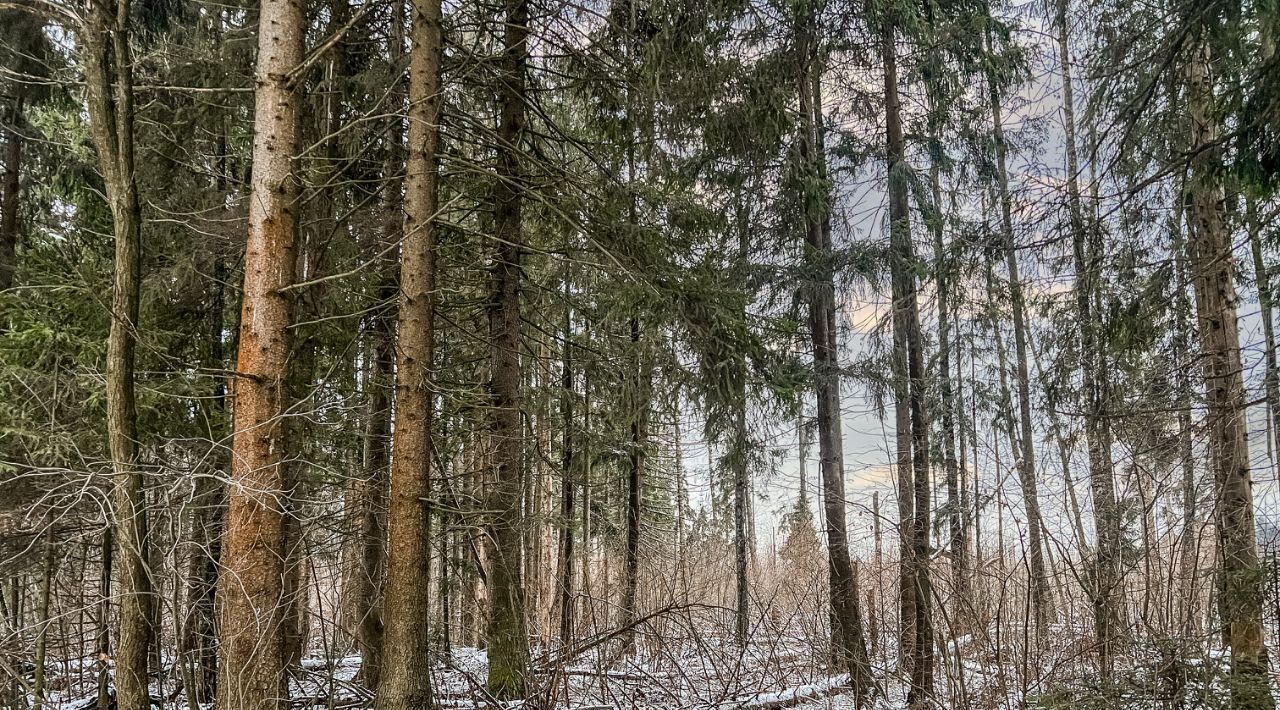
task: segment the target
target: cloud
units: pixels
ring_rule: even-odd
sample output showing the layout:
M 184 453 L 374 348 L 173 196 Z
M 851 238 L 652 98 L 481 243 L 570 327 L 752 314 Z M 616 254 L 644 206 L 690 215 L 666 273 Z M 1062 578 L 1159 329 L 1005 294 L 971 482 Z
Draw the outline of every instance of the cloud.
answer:
M 848 474 L 846 478 L 847 487 L 852 491 L 869 491 L 873 489 L 893 488 L 895 477 L 895 467 L 891 464 L 873 464 L 862 466 Z

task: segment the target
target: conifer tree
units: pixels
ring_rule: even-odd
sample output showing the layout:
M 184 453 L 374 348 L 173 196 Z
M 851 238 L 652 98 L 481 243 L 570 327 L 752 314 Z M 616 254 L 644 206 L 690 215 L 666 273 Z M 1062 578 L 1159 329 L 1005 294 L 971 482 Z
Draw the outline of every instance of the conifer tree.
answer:
M 284 708 L 288 703 L 286 622 L 286 531 L 293 504 L 287 499 L 293 483 L 286 479 L 285 412 L 290 350 L 297 247 L 300 186 L 297 178 L 300 98 L 295 73 L 303 58 L 304 9 L 299 2 L 268 0 L 260 8 L 253 160 L 236 376 L 233 387 L 234 407 L 231 482 L 219 581 L 220 602 L 218 703 L 232 710 Z

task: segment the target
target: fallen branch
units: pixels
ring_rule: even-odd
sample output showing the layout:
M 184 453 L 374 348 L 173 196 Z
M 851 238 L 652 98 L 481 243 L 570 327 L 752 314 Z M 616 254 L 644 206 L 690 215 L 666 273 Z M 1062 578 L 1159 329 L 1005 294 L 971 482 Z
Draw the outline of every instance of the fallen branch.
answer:
M 592 649 L 604 644 L 653 619 L 672 612 L 695 608 L 717 609 L 722 607 L 698 603 L 685 603 L 666 606 L 635 619 L 628 623 L 601 634 L 557 655 L 544 657 L 537 662 L 537 672 L 547 672 L 555 670 Z

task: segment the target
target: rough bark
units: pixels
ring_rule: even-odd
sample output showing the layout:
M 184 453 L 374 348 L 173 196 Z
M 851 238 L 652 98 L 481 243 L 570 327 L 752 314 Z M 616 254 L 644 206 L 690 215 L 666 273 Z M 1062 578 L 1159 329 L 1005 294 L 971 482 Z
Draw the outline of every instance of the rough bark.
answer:
M 21 132 L 21 124 L 23 117 L 23 97 L 20 92 L 13 100 L 13 105 L 5 131 L 4 173 L 0 185 L 0 292 L 13 286 L 17 266 L 16 249 L 19 237 L 18 211 L 20 203 L 20 180 L 23 151 L 23 138 Z
M 1203 39 L 1192 45 L 1185 75 L 1192 152 L 1190 189 L 1194 223 L 1189 248 L 1206 395 L 1209 457 L 1214 476 L 1216 498 L 1214 510 L 1219 546 L 1223 621 L 1231 651 L 1232 679 L 1230 685 L 1233 707 L 1255 709 L 1275 707 L 1268 683 L 1268 663 L 1262 615 L 1264 573 L 1258 554 L 1247 434 L 1246 405 L 1237 317 L 1237 302 L 1231 232 L 1227 224 L 1227 201 L 1222 183 L 1220 133 L 1215 102 L 1211 51 Z
M 438 196 L 438 157 L 441 92 L 440 65 L 442 46 L 441 5 L 439 0 L 414 0 L 410 30 L 409 123 L 404 224 L 399 302 L 395 422 L 393 432 L 385 606 L 385 629 L 376 707 L 380 710 L 408 710 L 430 705 L 429 596 L 422 588 L 430 578 L 430 512 L 426 500 L 431 494 L 431 463 L 433 410 L 432 368 L 434 355 L 435 224 Z
M 533 553 L 526 556 L 526 563 L 533 571 L 527 582 L 534 593 L 530 605 L 540 642 L 545 646 L 550 643 L 555 594 L 554 560 L 556 538 L 552 524 L 555 508 L 554 494 L 554 467 L 551 463 L 552 437 L 552 416 L 551 397 L 544 393 L 539 399 L 538 413 L 534 419 L 538 454 L 535 470 L 533 489 L 529 504 L 533 526 L 532 534 L 527 538 Z M 536 374 L 539 386 L 543 392 L 549 392 L 554 380 L 552 372 L 552 351 L 549 341 L 544 338 L 538 346 Z
M 750 505 L 750 477 L 748 453 L 747 406 L 747 361 L 744 353 L 733 353 L 727 369 L 732 380 L 734 416 L 732 438 L 729 448 L 729 467 L 733 474 L 734 502 L 735 621 L 735 640 L 741 647 L 747 644 L 749 607 L 749 547 L 748 512 Z M 750 211 L 739 192 L 734 198 L 737 214 L 738 250 L 736 266 L 743 283 L 748 283 Z M 736 314 L 743 322 L 747 322 L 747 314 L 744 307 Z
M 871 680 L 854 571 L 849 553 L 844 489 L 835 293 L 831 261 L 830 230 L 824 228 L 829 216 L 828 194 L 806 193 L 803 207 L 806 227 L 804 257 L 816 277 L 807 287 L 808 316 L 813 354 L 814 385 L 817 402 L 816 417 L 828 556 L 829 590 L 832 620 L 832 646 L 837 652 L 837 662 L 850 671 L 853 690 L 860 697 L 870 690 Z M 803 18 L 797 51 L 799 67 L 798 91 L 802 121 L 798 150 L 802 170 L 825 183 L 823 164 L 825 150 L 823 133 L 819 124 L 822 104 L 819 91 L 821 62 L 813 33 L 814 17 Z
M 972 616 L 972 606 L 973 570 L 976 553 L 972 550 L 976 515 L 973 507 L 978 503 L 976 488 L 978 477 L 975 472 L 974 478 L 975 488 L 971 499 L 968 477 L 969 467 L 977 465 L 976 454 L 972 462 L 968 458 L 967 435 L 968 429 L 965 412 L 963 361 L 963 350 L 960 346 L 961 338 L 958 332 L 955 341 L 955 375 L 953 381 L 956 387 L 953 399 L 953 410 L 955 418 L 958 455 L 959 491 L 958 505 L 961 524 L 961 536 L 956 563 L 958 579 L 957 595 L 968 604 L 959 616 L 960 624 L 964 623 L 966 615 Z
M 226 498 L 226 487 L 222 479 L 230 464 L 222 442 L 226 434 L 226 382 L 220 377 L 215 384 L 214 396 L 202 402 L 214 447 L 211 457 L 215 465 L 194 480 L 192 498 L 186 574 L 186 604 L 178 646 L 188 704 L 192 708 L 212 702 L 217 687 L 217 649 L 215 623 L 216 615 L 215 601 Z M 222 254 L 214 252 L 212 272 L 215 281 L 208 313 L 208 342 L 207 367 L 215 372 L 225 370 L 223 334 L 224 323 L 226 264 Z
M 368 413 L 364 435 L 362 471 L 348 483 L 344 499 L 351 539 L 345 551 L 342 610 L 345 628 L 362 657 L 358 679 L 367 689 L 376 690 L 379 682 L 383 630 L 382 607 L 383 575 L 386 563 L 386 514 L 391 423 L 390 391 L 393 386 L 393 365 L 395 361 L 395 338 L 389 315 L 380 312 L 373 314 L 369 332 L 372 341 L 368 377 Z M 388 280 L 379 288 L 379 300 L 384 303 L 394 302 L 396 294 L 395 285 Z M 391 236 L 396 239 L 400 231 L 398 225 Z
M 285 626 L 289 609 L 285 586 L 290 485 L 283 462 L 288 446 L 283 415 L 286 408 L 293 304 L 291 291 L 296 273 L 300 184 L 296 177 L 298 168 L 300 95 L 290 75 L 302 60 L 304 25 L 302 0 L 264 0 L 260 7 L 252 172 L 234 400 L 232 467 L 219 585 L 220 613 L 218 703 L 227 710 L 280 710 L 288 706 Z
M 494 444 L 496 480 L 490 490 L 485 532 L 493 544 L 488 588 L 490 608 L 488 632 L 489 668 L 487 683 L 489 691 L 499 699 L 517 699 L 525 696 L 529 657 L 525 612 L 525 595 L 521 572 L 522 528 L 520 500 L 524 458 L 524 437 L 521 408 L 521 305 L 523 244 L 522 206 L 524 183 L 521 161 L 526 109 L 525 96 L 529 10 L 528 0 L 504 0 L 504 50 L 499 64 L 503 75 L 499 90 L 498 164 L 493 190 L 495 230 L 498 243 L 492 266 L 489 307 L 491 430 Z
M 641 350 L 641 331 L 639 319 L 633 316 L 630 320 L 631 339 L 636 365 L 636 372 L 632 382 L 631 433 L 627 483 L 626 527 L 622 587 L 618 625 L 626 628 L 620 637 L 622 653 L 630 653 L 634 650 L 635 628 L 632 623 L 638 617 L 637 602 L 643 497 L 646 471 L 646 451 L 648 432 L 648 379 Z
M 112 571 L 114 553 L 112 526 L 107 525 L 102 536 L 98 596 L 95 623 L 95 641 L 94 648 L 97 661 L 97 690 L 95 707 L 99 710 L 111 710 L 109 657 L 110 651 L 110 630 L 109 625 Z
M 735 597 L 735 641 L 741 646 L 746 646 L 748 631 L 749 596 L 748 561 L 748 533 L 747 516 L 749 484 L 746 447 L 747 443 L 745 368 L 745 361 L 739 357 L 735 367 L 741 368 L 738 377 L 734 418 L 734 440 L 731 446 L 731 463 L 734 485 L 734 531 Z
M 589 371 L 584 368 L 583 379 L 582 431 L 580 453 L 582 460 L 582 521 L 581 586 L 584 603 L 584 623 L 594 620 L 594 599 L 592 595 L 592 548 L 593 526 L 592 508 L 593 504 L 592 461 L 593 452 L 591 448 L 592 435 L 591 422 L 592 401 Z M 586 320 L 585 328 L 589 330 L 590 322 Z
M 575 458 L 574 421 L 574 382 L 572 332 L 572 311 L 566 308 L 563 332 L 563 345 L 561 395 L 562 438 L 561 467 L 560 533 L 557 569 L 559 596 L 559 635 L 562 644 L 571 644 L 574 632 L 574 571 L 575 540 L 574 527 L 577 483 L 574 479 L 573 472 Z M 569 285 L 566 279 L 564 295 L 568 296 Z
M 132 63 L 128 34 L 129 0 L 120 0 L 113 6 L 92 2 L 82 41 L 91 134 L 96 148 L 112 218 L 115 247 L 110 329 L 108 338 L 106 364 L 106 397 L 108 442 L 112 464 L 114 513 L 121 579 L 118 636 L 115 655 L 117 703 L 122 710 L 149 710 L 147 668 L 152 632 L 151 580 L 148 565 L 148 529 L 143 476 L 139 464 L 134 374 L 141 278 L 141 213 L 134 167 L 134 125 Z
M 911 629 L 910 659 L 911 681 L 907 703 L 914 705 L 926 703 L 933 694 L 934 657 L 931 580 L 928 566 L 931 514 L 927 427 L 924 406 L 924 367 L 908 200 L 908 167 L 905 162 L 905 140 L 901 121 L 894 25 L 890 20 L 882 30 L 881 51 L 884 69 L 886 136 L 895 346 L 895 359 L 899 376 L 905 363 L 905 379 L 896 382 L 898 463 L 901 496 L 912 495 L 909 538 L 905 539 L 904 565 L 910 570 L 903 580 L 911 592 L 910 624 L 902 624 Z M 910 468 L 910 488 L 906 485 L 903 468 Z M 903 393 L 906 397 L 906 417 L 902 412 Z
M 48 629 L 50 620 L 51 587 L 55 569 L 54 544 L 46 542 L 41 569 L 39 605 L 37 611 L 37 624 L 34 654 L 34 675 L 32 688 L 33 710 L 41 710 L 45 699 L 45 676 L 47 652 Z
M 1199 589 L 1201 532 L 1199 504 L 1199 491 L 1193 445 L 1192 398 L 1193 393 L 1191 351 L 1195 328 L 1192 304 L 1186 293 L 1186 286 L 1190 281 L 1186 239 L 1183 227 L 1188 216 L 1185 199 L 1179 199 L 1175 205 L 1170 227 L 1171 245 L 1174 256 L 1174 283 L 1179 285 L 1174 296 L 1175 336 L 1172 340 L 1174 358 L 1177 363 L 1177 419 L 1176 456 L 1181 465 L 1180 492 L 1182 510 L 1179 569 L 1180 579 L 1180 632 L 1189 637 L 1200 633 Z M 1185 194 L 1185 183 L 1179 193 Z
M 356 681 L 375 693 L 379 682 L 383 628 L 382 599 L 386 561 L 386 515 L 391 435 L 391 396 L 394 385 L 395 341 L 393 309 L 398 294 L 396 279 L 381 254 L 401 242 L 403 215 L 400 182 L 389 178 L 404 169 L 404 126 L 398 115 L 389 122 L 383 172 L 385 177 L 380 194 L 382 221 L 379 238 L 370 239 L 366 247 L 380 281 L 375 305 L 363 324 L 368 340 L 364 388 L 367 398 L 360 472 L 349 479 L 344 494 L 345 527 L 349 536 L 343 550 L 340 610 L 342 630 L 362 657 Z M 329 109 L 326 127 L 330 170 L 337 176 L 344 164 L 336 132 L 341 125 L 341 102 L 333 97 L 343 95 L 338 75 L 348 49 L 346 40 L 335 42 L 328 67 Z M 400 69 L 405 35 L 405 2 L 398 0 L 392 4 L 388 54 L 390 67 Z M 392 74 L 388 102 L 397 114 L 406 111 L 403 75 Z M 350 2 L 337 0 L 331 4 L 329 33 L 337 31 L 350 15 Z M 346 230 L 332 200 L 328 201 L 335 234 Z
M 676 445 L 675 450 L 675 485 L 676 489 L 675 524 L 676 522 L 675 537 L 676 584 L 681 602 L 687 605 L 689 601 L 689 588 L 686 523 L 688 516 L 688 496 L 686 476 L 683 466 L 682 446 Z M 673 423 L 673 442 L 683 442 L 680 424 L 678 416 Z

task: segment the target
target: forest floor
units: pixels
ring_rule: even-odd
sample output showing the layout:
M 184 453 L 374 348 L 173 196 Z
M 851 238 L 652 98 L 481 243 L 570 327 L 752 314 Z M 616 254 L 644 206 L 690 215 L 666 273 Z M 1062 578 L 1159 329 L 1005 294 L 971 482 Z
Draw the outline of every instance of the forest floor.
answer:
M 488 663 L 486 651 L 470 647 L 453 647 L 448 660 L 436 664 L 433 678 L 437 707 L 461 710 L 498 707 L 549 710 L 679 709 L 684 710 L 852 710 L 857 704 L 844 675 L 832 675 L 815 656 L 815 645 L 798 638 L 773 638 L 739 647 L 713 634 L 675 640 L 646 635 L 637 642 L 634 654 L 619 658 L 617 645 L 602 644 L 565 662 L 534 649 L 529 701 L 499 704 L 483 689 Z M 1094 707 L 1085 700 L 1089 694 L 1088 660 L 1063 656 L 1033 672 L 1025 654 L 992 655 L 970 636 L 938 646 L 937 687 L 938 707 L 987 709 Z M 1217 651 L 1205 659 L 1189 659 L 1174 678 L 1156 655 L 1133 654 L 1125 661 L 1133 667 L 1123 675 L 1124 689 L 1111 699 L 1124 708 L 1214 708 L 1227 696 L 1219 674 L 1201 674 L 1207 666 L 1221 666 L 1225 655 Z M 293 709 L 353 710 L 372 706 L 372 696 L 356 679 L 362 659 L 356 654 L 328 658 L 318 651 L 303 661 L 290 682 Z M 93 710 L 97 684 L 93 660 L 62 662 L 51 668 L 47 707 L 59 710 Z M 906 683 L 884 653 L 872 658 L 877 688 L 860 708 L 867 710 L 904 709 Z M 169 676 L 153 683 L 153 706 L 163 710 L 187 710 L 187 700 L 171 664 L 164 664 Z M 1273 690 L 1280 687 L 1280 677 L 1273 677 Z
M 539 667 L 536 650 L 531 698 L 523 707 L 589 710 L 632 708 L 679 708 L 691 710 L 762 710 L 855 707 L 845 675 L 831 675 L 811 662 L 809 647 L 786 648 L 775 642 L 749 645 L 745 650 L 707 638 L 703 649 L 666 650 L 640 644 L 634 657 L 608 659 L 601 654 L 580 657 L 576 662 L 551 668 Z M 372 695 L 356 680 L 362 659 L 356 654 L 328 660 L 315 653 L 296 668 L 290 685 L 293 708 L 353 709 L 372 706 Z M 484 688 L 488 660 L 486 651 L 471 647 L 454 647 L 449 661 L 436 664 L 433 680 L 437 707 L 462 710 L 497 706 Z M 92 710 L 96 705 L 97 684 L 93 658 L 62 663 L 50 668 L 50 689 L 45 707 L 58 710 Z M 186 710 L 186 698 L 176 677 L 152 684 L 153 708 Z M 891 693 L 865 708 L 902 707 L 901 693 Z M 520 703 L 504 703 L 505 708 L 522 707 Z

